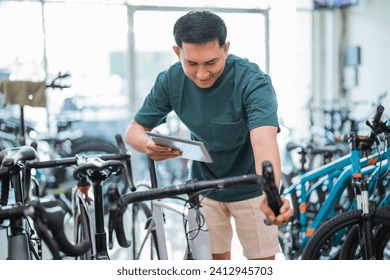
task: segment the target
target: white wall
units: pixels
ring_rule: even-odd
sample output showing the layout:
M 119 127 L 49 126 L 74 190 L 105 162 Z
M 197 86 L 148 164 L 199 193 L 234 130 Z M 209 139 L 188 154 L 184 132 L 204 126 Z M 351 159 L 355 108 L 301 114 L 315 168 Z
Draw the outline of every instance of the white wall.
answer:
M 386 111 L 390 112 L 390 0 L 360 0 L 357 6 L 349 10 L 347 21 L 348 34 L 347 41 L 349 45 L 356 45 L 361 47 L 361 64 L 358 68 L 357 74 L 358 80 L 356 87 L 352 88 L 348 94 L 350 98 L 355 100 L 370 99 L 375 100 L 377 96 L 385 91 L 389 92 L 384 104 Z

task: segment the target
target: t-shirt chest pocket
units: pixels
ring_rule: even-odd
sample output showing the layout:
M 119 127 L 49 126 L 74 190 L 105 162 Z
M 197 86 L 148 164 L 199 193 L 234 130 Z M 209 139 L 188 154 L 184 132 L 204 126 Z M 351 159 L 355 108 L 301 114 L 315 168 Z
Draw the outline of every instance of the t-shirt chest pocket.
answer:
M 242 119 L 237 122 L 227 122 L 211 121 L 212 148 L 213 151 L 219 151 L 231 149 L 241 145 L 245 141 L 248 130 L 244 123 Z

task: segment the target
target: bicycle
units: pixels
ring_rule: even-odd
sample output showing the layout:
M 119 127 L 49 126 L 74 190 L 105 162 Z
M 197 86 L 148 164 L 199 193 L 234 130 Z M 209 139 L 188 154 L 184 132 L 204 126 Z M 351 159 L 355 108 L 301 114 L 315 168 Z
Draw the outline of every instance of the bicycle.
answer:
M 374 191 L 374 184 L 377 178 L 384 178 L 388 170 L 387 168 L 388 164 L 386 160 L 390 156 L 388 147 L 383 151 L 371 153 L 371 148 L 376 141 L 376 136 L 388 131 L 388 129 L 384 123 L 380 121 L 384 109 L 383 106 L 378 106 L 376 114 L 372 123 L 368 123 L 372 130 L 371 134 L 358 144 L 351 140 L 351 150 L 349 154 L 322 166 L 316 169 L 310 171 L 299 177 L 298 181 L 284 191 L 284 196 L 289 197 L 292 193 L 297 193 L 299 198 L 298 205 L 294 210 L 294 215 L 290 221 L 286 226 L 280 227 L 281 240 L 285 240 L 282 244 L 282 248 L 287 258 L 295 259 L 299 258 L 306 244 L 313 234 L 323 222 L 337 214 L 353 209 L 355 204 L 350 195 L 350 179 L 357 170 L 357 166 L 362 168 L 363 175 L 374 174 L 378 175 L 369 182 L 369 191 L 371 195 Z M 326 191 L 326 196 L 320 206 L 317 213 L 312 217 L 308 216 L 307 207 L 312 195 L 318 187 Z M 340 200 L 345 197 L 345 201 Z
M 131 154 L 126 151 L 123 151 L 122 146 L 124 146 L 121 136 L 117 134 L 116 139 L 121 152 L 110 154 L 80 154 L 73 157 L 68 157 L 55 160 L 43 161 L 39 161 L 26 164 L 27 170 L 36 169 L 66 167 L 74 166 L 73 174 L 77 183 L 73 190 L 72 201 L 72 211 L 74 235 L 74 241 L 76 245 L 87 242 L 91 244 L 88 249 L 74 258 L 79 259 L 110 259 L 108 249 L 104 224 L 105 214 L 105 208 L 103 188 L 103 183 L 112 175 L 120 176 L 125 173 L 126 184 L 127 188 L 134 190 L 133 183 L 130 158 Z
M 384 251 L 387 246 L 390 236 L 390 224 L 389 209 L 390 194 L 382 193 L 377 201 L 373 201 L 372 190 L 370 193 L 370 185 L 374 184 L 372 178 L 380 178 L 379 169 L 367 174 L 359 163 L 355 162 L 354 172 L 352 176 L 351 186 L 355 191 L 358 210 L 339 214 L 321 225 L 308 242 L 302 253 L 302 259 L 318 259 L 322 258 L 337 259 L 354 259 L 358 258 L 367 259 L 381 259 L 385 256 Z M 379 131 L 375 130 L 368 138 L 359 138 L 354 134 L 351 141 L 353 150 L 357 150 L 358 145 L 364 146 L 374 138 Z M 380 168 L 386 169 L 385 175 L 389 170 L 389 159 L 387 158 L 380 164 Z M 389 146 L 390 138 L 389 134 L 390 129 L 386 127 L 382 127 L 387 136 L 387 147 Z M 378 121 L 381 115 L 377 114 L 376 119 Z
M 111 186 L 109 191 L 110 203 L 109 235 L 111 239 L 114 231 L 121 246 L 128 245 L 129 243 L 123 228 L 123 215 L 127 207 L 132 204 L 150 200 L 152 201 L 157 200 L 158 202 L 153 204 L 153 211 L 151 216 L 146 222 L 145 227 L 145 232 L 140 246 L 137 250 L 138 254 L 141 254 L 147 241 L 149 245 L 147 247 L 150 259 L 165 260 L 170 259 L 167 253 L 164 226 L 164 216 L 161 211 L 161 207 L 160 200 L 166 198 L 175 198 L 181 195 L 188 195 L 185 201 L 189 203 L 188 212 L 184 226 L 188 225 L 189 231 L 185 231 L 187 242 L 187 247 L 184 259 L 188 260 L 193 259 L 211 259 L 211 255 L 209 245 L 207 231 L 199 202 L 199 194 L 225 188 L 242 186 L 244 184 L 256 184 L 264 190 L 268 190 L 271 185 L 274 186 L 272 165 L 268 162 L 263 162 L 263 173 L 269 174 L 269 176 L 264 176 L 252 174 L 221 179 L 199 181 L 195 180 L 180 184 L 161 188 L 157 188 L 154 170 L 154 161 L 149 159 L 152 181 L 152 188 L 148 190 L 134 192 L 120 195 L 115 185 Z M 161 206 L 165 208 L 166 204 Z
M 321 225 L 308 242 L 302 253 L 302 259 L 360 259 L 382 259 L 385 257 L 389 258 L 389 253 L 384 252 L 389 249 L 390 233 L 390 208 L 389 204 L 390 198 L 390 194 L 383 195 L 378 202 L 373 201 L 369 194 L 369 187 L 370 179 L 365 177 L 363 172 L 357 167 L 352 179 L 352 186 L 356 193 L 358 204 L 358 210 L 342 213 L 332 218 Z M 375 178 L 375 174 L 370 176 Z
M 8 260 L 20 260 L 43 259 L 42 250 L 42 244 L 41 239 L 46 244 L 54 259 L 61 259 L 60 252 L 70 255 L 75 255 L 79 254 L 87 248 L 89 244 L 83 243 L 76 246 L 70 243 L 65 235 L 63 223 L 67 210 L 66 206 L 58 200 L 43 202 L 30 197 L 28 185 L 24 183 L 29 179 L 26 175 L 25 165 L 27 161 L 35 160 L 36 156 L 35 150 L 29 146 L 23 146 L 19 147 L 6 149 L 0 152 L 0 160 L 1 164 L 0 173 L 0 177 L 2 180 L 0 218 L 2 228 L 10 229 L 7 236 Z M 10 184 L 14 191 L 14 201 L 10 203 L 9 198 L 9 192 Z M 10 220 L 8 225 L 3 224 L 5 220 Z M 33 222 L 33 227 L 30 222 L 30 218 Z

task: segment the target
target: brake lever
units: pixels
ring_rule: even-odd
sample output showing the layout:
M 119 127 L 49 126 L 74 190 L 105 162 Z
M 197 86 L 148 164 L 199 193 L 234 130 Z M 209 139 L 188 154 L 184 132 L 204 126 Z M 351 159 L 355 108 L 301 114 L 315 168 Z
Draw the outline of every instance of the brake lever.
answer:
M 121 198 L 116 184 L 111 184 L 109 187 L 107 192 L 109 200 L 109 221 L 108 225 L 109 229 L 108 228 L 109 248 L 112 249 L 113 247 L 113 231 L 115 230 L 116 237 L 119 245 L 124 248 L 130 247 L 131 241 L 126 238 L 124 230 L 123 221 L 123 215 L 126 210 L 127 205 Z
M 72 244 L 67 238 L 65 234 L 63 221 L 67 211 L 61 203 L 45 202 L 42 203 L 36 200 L 30 202 L 30 205 L 34 207 L 33 219 L 36 224 L 36 229 L 38 234 L 50 248 L 51 253 L 55 259 L 59 258 L 59 250 L 69 256 L 78 256 L 90 249 L 91 244 L 89 240 L 85 240 L 77 245 Z M 47 233 L 50 231 L 52 236 Z
M 282 205 L 282 203 L 281 198 L 279 194 L 278 189 L 275 183 L 274 174 L 272 164 L 268 161 L 264 161 L 262 165 L 263 170 L 262 172 L 265 183 L 264 185 L 263 183 L 263 189 L 266 194 L 268 203 L 269 206 L 274 213 L 276 218 L 280 213 L 280 209 Z

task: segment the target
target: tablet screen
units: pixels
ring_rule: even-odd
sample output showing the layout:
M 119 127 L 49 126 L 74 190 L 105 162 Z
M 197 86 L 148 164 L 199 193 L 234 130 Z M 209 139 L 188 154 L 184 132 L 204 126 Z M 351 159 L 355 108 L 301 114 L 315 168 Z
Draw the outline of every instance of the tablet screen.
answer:
M 213 162 L 205 146 L 202 142 L 191 140 L 183 139 L 171 136 L 164 135 L 162 134 L 150 132 L 148 130 L 147 134 L 155 143 L 159 145 L 166 146 L 182 151 L 183 153 L 181 157 L 184 158 L 199 161 L 210 163 Z

